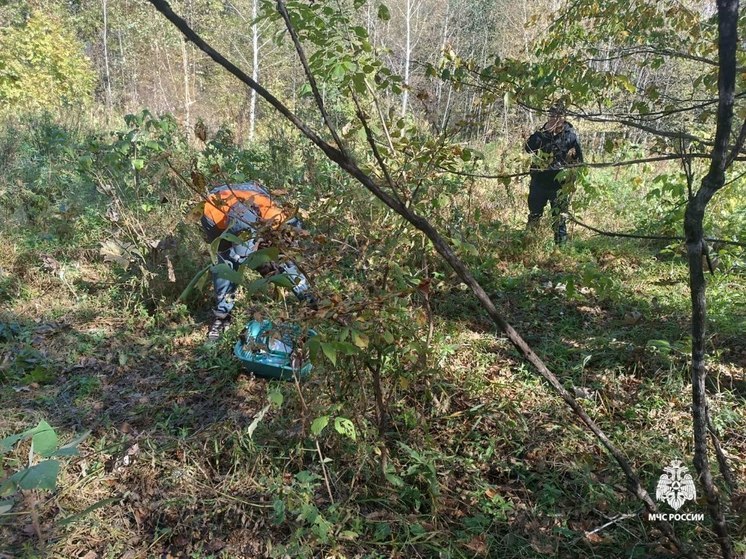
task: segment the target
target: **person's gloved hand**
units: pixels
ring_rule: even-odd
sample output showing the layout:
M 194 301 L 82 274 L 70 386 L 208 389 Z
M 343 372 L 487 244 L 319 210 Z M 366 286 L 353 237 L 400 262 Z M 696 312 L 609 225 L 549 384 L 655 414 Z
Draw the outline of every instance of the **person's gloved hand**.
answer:
M 252 239 L 244 243 L 232 246 L 229 251 L 229 257 L 231 261 L 238 262 L 243 262 L 251 254 L 256 251 L 256 241 Z

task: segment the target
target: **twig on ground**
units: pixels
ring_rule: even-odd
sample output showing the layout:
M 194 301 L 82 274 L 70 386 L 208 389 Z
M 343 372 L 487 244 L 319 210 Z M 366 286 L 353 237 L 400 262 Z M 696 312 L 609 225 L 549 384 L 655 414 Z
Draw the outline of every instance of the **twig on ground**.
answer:
M 317 437 L 315 442 L 317 451 L 320 461 L 327 491 L 331 503 L 334 504 L 334 499 L 332 491 L 328 474 L 325 463 L 325 459 L 321 450 L 319 442 Z
M 600 532 L 606 528 L 618 523 L 624 520 L 637 517 L 639 513 L 628 513 L 619 515 L 613 518 L 606 523 L 601 526 L 590 531 L 585 532 L 586 536 Z
M 255 508 L 260 508 L 264 509 L 273 508 L 273 504 L 254 503 L 224 492 L 215 487 L 201 482 L 195 479 L 193 482 L 200 487 L 204 489 L 212 492 L 221 497 L 230 501 Z
M 572 222 L 581 227 L 585 228 L 603 236 L 649 240 L 680 241 L 685 241 L 686 237 L 676 236 L 669 236 L 649 235 L 615 232 L 605 231 L 589 225 L 580 221 L 573 215 L 568 213 L 568 219 Z M 731 245 L 735 246 L 746 247 L 746 242 L 733 241 L 708 237 L 704 238 L 707 242 Z

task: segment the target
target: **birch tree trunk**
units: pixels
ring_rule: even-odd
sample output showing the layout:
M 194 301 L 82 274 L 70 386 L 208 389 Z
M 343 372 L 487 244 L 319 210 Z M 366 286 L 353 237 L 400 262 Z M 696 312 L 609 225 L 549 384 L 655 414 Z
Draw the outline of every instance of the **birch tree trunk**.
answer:
M 405 24 L 406 26 L 405 49 L 404 74 L 404 86 L 402 98 L 402 107 L 401 112 L 402 116 L 405 116 L 407 111 L 409 91 L 409 83 L 411 56 L 412 49 L 411 46 L 411 22 L 412 16 L 413 0 L 406 0 Z
M 450 0 L 446 0 L 446 11 L 444 21 L 443 31 L 441 45 L 440 54 L 444 53 L 447 42 L 450 13 Z M 435 112 L 436 116 L 440 114 L 440 110 L 441 106 L 443 89 L 443 82 L 439 80 L 436 87 L 436 105 Z
M 105 78 L 106 107 L 107 111 L 107 122 L 110 117 L 112 108 L 112 92 L 109 60 L 108 47 L 108 9 L 107 0 L 102 0 L 103 22 L 103 46 L 104 56 Z
M 120 105 L 127 107 L 127 98 L 125 94 L 126 84 L 127 82 L 125 72 L 126 72 L 127 64 L 125 52 L 123 44 L 122 33 L 121 29 L 117 29 L 117 37 L 119 49 L 120 65 L 120 72 L 119 77 L 121 85 L 120 86 Z
M 183 90 L 184 126 L 188 137 L 191 138 L 192 131 L 190 109 L 191 103 L 189 83 L 189 68 L 187 46 L 186 40 L 183 37 L 181 42 L 182 54 L 183 86 Z
M 531 56 L 530 51 L 530 45 L 528 33 L 527 28 L 529 17 L 527 6 L 527 0 L 524 0 L 522 7 L 523 9 L 523 33 L 524 51 L 528 61 Z M 532 129 L 535 127 L 533 111 L 528 111 L 529 124 Z
M 259 61 L 259 31 L 257 22 L 258 8 L 258 0 L 252 0 L 252 49 L 253 53 L 252 66 L 252 79 L 258 83 Z M 256 91 L 252 89 L 250 98 L 249 121 L 249 140 L 253 141 L 255 137 L 256 117 L 256 105 L 257 95 Z

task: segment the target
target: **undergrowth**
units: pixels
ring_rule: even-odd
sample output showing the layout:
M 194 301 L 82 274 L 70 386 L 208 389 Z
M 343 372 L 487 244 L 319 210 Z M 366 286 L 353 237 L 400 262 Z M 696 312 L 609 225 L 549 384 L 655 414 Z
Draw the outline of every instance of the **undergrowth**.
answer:
M 113 134 L 72 130 L 47 119 L 8 126 L 0 134 L 2 219 L 0 361 L 0 435 L 22 432 L 44 419 L 58 430 L 63 441 L 90 429 L 78 456 L 65 461 L 54 492 L 25 491 L 15 496 L 13 514 L 0 516 L 0 552 L 19 557 L 664 557 L 671 552 L 625 489 L 618 467 L 521 359 L 419 235 L 390 215 L 281 125 L 249 149 L 234 145 L 229 130 L 218 130 L 200 145 L 189 145 L 171 118 L 134 114 Z M 510 320 L 634 464 L 651 494 L 665 464 L 692 456 L 688 377 L 688 292 L 685 258 L 678 245 L 595 236 L 576 225 L 568 248 L 554 249 L 548 227 L 532 237 L 523 232 L 525 184 L 461 183 L 445 176 L 440 187 L 449 200 L 429 209 Z M 231 354 L 241 319 L 216 346 L 203 343 L 210 290 L 178 297 L 210 257 L 198 234 L 199 189 L 210 183 L 258 178 L 298 210 L 311 233 L 297 254 L 323 299 L 319 312 L 304 311 L 277 293 L 261 293 L 238 302 L 241 315 L 297 320 L 318 330 L 327 349 L 315 357 L 313 376 L 302 384 L 259 381 L 242 370 Z M 744 298 L 743 252 L 716 246 L 722 254 L 710 283 L 710 411 L 736 476 L 746 480 Z M 669 202 L 656 195 L 652 171 L 594 171 L 576 194 L 576 214 L 601 229 L 656 232 Z M 677 533 L 707 557 L 713 539 L 707 522 L 676 525 Z M 727 511 L 741 553 L 746 549 L 744 512 L 735 498 Z M 22 445 L 1 459 L 6 473 L 22 468 L 29 448 Z M 735 224 L 739 215 L 725 195 L 718 210 Z M 102 502 L 102 506 L 66 524 L 60 520 Z M 744 185 L 735 184 L 731 196 L 742 196 Z M 702 500 L 686 506 L 704 512 Z

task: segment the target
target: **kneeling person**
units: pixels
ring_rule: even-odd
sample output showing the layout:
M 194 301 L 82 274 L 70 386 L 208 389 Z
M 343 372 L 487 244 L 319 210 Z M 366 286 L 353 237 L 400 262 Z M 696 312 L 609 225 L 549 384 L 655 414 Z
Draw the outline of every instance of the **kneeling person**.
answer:
M 288 219 L 281 208 L 273 201 L 269 193 L 255 182 L 249 182 L 236 185 L 222 185 L 210 191 L 201 220 L 201 224 L 207 241 L 212 242 L 227 231 L 233 235 L 249 234 L 250 238 L 241 244 L 222 239 L 219 244 L 217 254 L 218 263 L 225 263 L 235 272 L 257 249 L 269 246 L 259 238 L 260 230 L 267 227 L 278 228 L 284 224 L 301 229 L 301 222 L 296 218 Z M 212 273 L 216 304 L 213 311 L 214 319 L 208 331 L 208 339 L 217 339 L 230 323 L 231 315 L 235 302 L 236 284 L 213 270 Z M 294 284 L 293 292 L 299 300 L 305 300 L 313 303 L 315 299 L 311 293 L 308 280 L 295 263 L 289 260 L 280 264 L 271 262 L 259 267 L 257 271 L 264 277 L 280 274 L 286 274 Z

